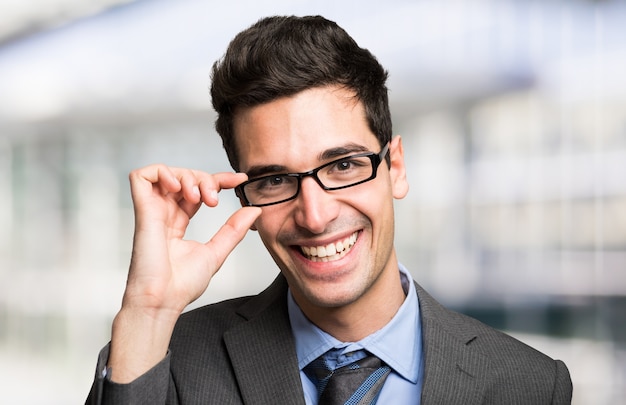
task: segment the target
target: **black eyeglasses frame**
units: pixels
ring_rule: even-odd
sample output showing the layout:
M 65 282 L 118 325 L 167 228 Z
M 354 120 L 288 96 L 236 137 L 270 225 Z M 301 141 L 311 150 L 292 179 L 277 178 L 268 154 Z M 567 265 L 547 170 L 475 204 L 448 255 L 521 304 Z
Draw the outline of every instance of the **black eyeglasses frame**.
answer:
M 387 143 L 379 153 L 372 152 L 368 152 L 351 155 L 328 162 L 316 168 L 306 172 L 296 173 L 281 173 L 268 175 L 251 179 L 240 184 L 234 189 L 237 196 L 242 202 L 244 206 L 252 206 L 261 207 L 274 205 L 290 201 L 298 197 L 300 193 L 302 179 L 306 177 L 312 177 L 323 190 L 330 191 L 343 189 L 355 186 L 372 180 L 376 178 L 379 165 L 385 159 L 389 153 L 389 143 Z M 371 176 L 367 178 L 354 183 L 337 187 L 327 187 L 322 183 L 317 174 L 321 170 L 328 166 L 335 164 L 338 162 L 352 158 L 357 158 L 360 157 L 368 157 L 372 165 L 372 172 Z M 251 204 L 245 194 L 244 189 L 246 185 L 265 179 L 276 176 L 297 177 L 297 188 L 295 193 L 290 197 L 279 201 L 262 204 Z

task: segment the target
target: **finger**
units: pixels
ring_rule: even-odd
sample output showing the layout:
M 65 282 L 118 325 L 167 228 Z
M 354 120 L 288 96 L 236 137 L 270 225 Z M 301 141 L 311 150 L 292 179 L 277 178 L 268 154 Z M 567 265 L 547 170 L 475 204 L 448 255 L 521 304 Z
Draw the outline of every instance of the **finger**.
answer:
M 180 208 L 184 211 L 187 216 L 191 219 L 197 212 L 200 209 L 201 205 L 200 203 L 195 203 L 182 199 L 178 204 Z
M 251 226 L 261 213 L 263 209 L 256 207 L 243 207 L 235 212 L 218 231 L 210 241 L 204 245 L 209 249 L 205 250 L 212 256 L 210 260 L 213 264 L 214 268 L 220 268 L 226 258 L 230 253 L 243 238 Z
M 202 175 L 200 181 L 199 187 L 203 202 L 209 206 L 216 206 L 218 203 L 218 193 L 224 189 L 232 189 L 247 179 L 246 174 L 240 173 L 225 172 L 223 173 L 218 173 L 211 175 Z
M 180 182 L 171 169 L 164 165 L 152 165 L 130 172 L 129 177 L 131 188 L 131 192 L 147 192 L 152 191 L 153 186 L 156 185 L 165 193 L 172 192 L 177 192 L 180 190 L 181 186 Z
M 199 203 L 201 199 L 201 195 L 199 187 L 199 180 L 194 172 L 190 170 L 186 170 L 178 173 L 180 184 L 181 182 L 182 195 L 185 200 L 193 204 Z
M 245 174 L 228 172 L 213 174 L 198 171 L 194 171 L 192 176 L 186 176 L 181 178 L 184 200 L 179 201 L 179 205 L 190 218 L 194 216 L 200 207 L 199 202 L 201 201 L 209 206 L 213 207 L 217 205 L 219 201 L 218 194 L 220 190 L 233 187 L 248 179 Z M 199 184 L 195 183 L 199 180 Z
M 242 173 L 223 172 L 221 173 L 216 173 L 214 176 L 220 187 L 220 189 L 231 189 L 235 187 L 243 182 L 248 178 L 246 174 Z

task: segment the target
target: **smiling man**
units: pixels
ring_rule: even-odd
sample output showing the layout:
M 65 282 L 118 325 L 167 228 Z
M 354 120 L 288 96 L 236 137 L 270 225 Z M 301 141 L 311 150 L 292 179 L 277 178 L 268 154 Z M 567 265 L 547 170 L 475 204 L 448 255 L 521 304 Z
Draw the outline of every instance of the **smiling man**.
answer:
M 402 198 L 408 191 L 400 138 L 380 142 L 369 127 L 363 106 L 355 97 L 354 91 L 334 84 L 301 91 L 295 95 L 247 109 L 236 116 L 234 126 L 240 170 L 255 177 L 241 188 L 243 197 L 250 203 L 258 202 L 263 205 L 293 197 L 285 202 L 263 206 L 263 213 L 254 224 L 268 250 L 286 278 L 295 301 L 310 320 L 322 329 L 345 341 L 357 341 L 383 327 L 394 315 L 404 300 L 393 244 L 393 197 Z M 319 166 L 323 167 L 309 176 L 277 176 L 281 173 L 305 172 Z M 344 187 L 325 191 L 324 187 Z M 283 199 L 281 189 L 286 189 Z
M 223 59 L 214 64 L 211 95 L 219 118 L 215 124 L 235 173 L 210 174 L 193 170 L 153 165 L 131 172 L 130 179 L 136 220 L 133 254 L 122 305 L 113 323 L 111 343 L 102 350 L 87 404 L 420 404 L 565 404 L 571 401 L 571 381 L 565 365 L 477 321 L 443 308 L 412 279 L 410 273 L 399 263 L 394 247 L 394 199 L 402 199 L 408 191 L 401 137 L 392 137 L 385 71 L 368 51 L 359 47 L 343 29 L 321 17 L 274 17 L 263 19 L 233 39 Z M 227 256 L 249 229 L 256 230 L 281 272 L 272 285 L 256 296 L 238 298 L 183 313 L 184 308 L 202 294 Z M 243 205 L 207 244 L 183 239 L 188 223 L 202 204 L 215 207 L 219 190 L 234 188 Z

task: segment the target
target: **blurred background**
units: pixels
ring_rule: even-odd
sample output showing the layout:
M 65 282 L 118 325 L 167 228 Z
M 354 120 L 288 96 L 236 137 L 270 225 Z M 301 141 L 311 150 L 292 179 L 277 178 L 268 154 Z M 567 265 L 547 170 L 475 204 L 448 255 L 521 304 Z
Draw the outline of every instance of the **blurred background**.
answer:
M 157 162 L 211 171 L 230 170 L 214 127 L 208 90 L 210 69 L 234 35 L 263 16 L 274 14 L 321 14 L 338 22 L 391 72 L 389 84 L 395 133 L 403 135 L 411 189 L 407 198 L 397 202 L 397 246 L 401 260 L 423 286 L 444 303 L 507 332 L 568 364 L 575 388 L 574 404 L 626 404 L 626 23 L 625 1 L 440 0 L 436 1 L 318 1 L 82 0 L 0 0 L 0 382 L 0 404 L 82 404 L 91 385 L 98 351 L 109 339 L 111 321 L 120 305 L 130 255 L 133 219 L 127 176 L 131 169 Z M 262 289 L 278 272 L 255 234 L 250 233 L 230 258 L 196 306 Z M 239 203 L 228 191 L 217 209 L 202 208 L 189 229 L 189 237 L 207 241 Z

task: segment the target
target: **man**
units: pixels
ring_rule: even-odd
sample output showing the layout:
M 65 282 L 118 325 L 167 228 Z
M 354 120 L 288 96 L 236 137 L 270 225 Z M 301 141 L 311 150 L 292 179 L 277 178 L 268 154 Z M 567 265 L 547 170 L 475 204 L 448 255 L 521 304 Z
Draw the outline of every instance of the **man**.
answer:
M 393 246 L 394 222 L 393 200 L 403 198 L 408 190 L 401 137 L 392 137 L 385 71 L 368 51 L 361 48 L 336 24 L 320 17 L 275 17 L 264 19 L 238 35 L 213 70 L 212 99 L 218 115 L 216 127 L 235 173 L 208 174 L 199 171 L 155 165 L 133 171 L 130 179 L 136 219 L 133 255 L 121 308 L 113 323 L 111 343 L 100 354 L 95 380 L 87 403 L 204 404 L 318 404 L 342 394 L 356 403 L 403 404 L 569 404 L 573 387 L 566 366 L 503 334 L 465 316 L 444 309 L 411 279 L 410 273 L 399 263 Z M 238 298 L 181 314 L 186 306 L 200 296 L 226 257 L 250 228 L 256 231 L 281 271 L 274 283 L 257 296 Z M 207 244 L 182 239 L 188 223 L 201 205 L 216 206 L 219 190 L 235 188 L 243 205 Z M 365 389 L 356 378 L 367 371 Z

